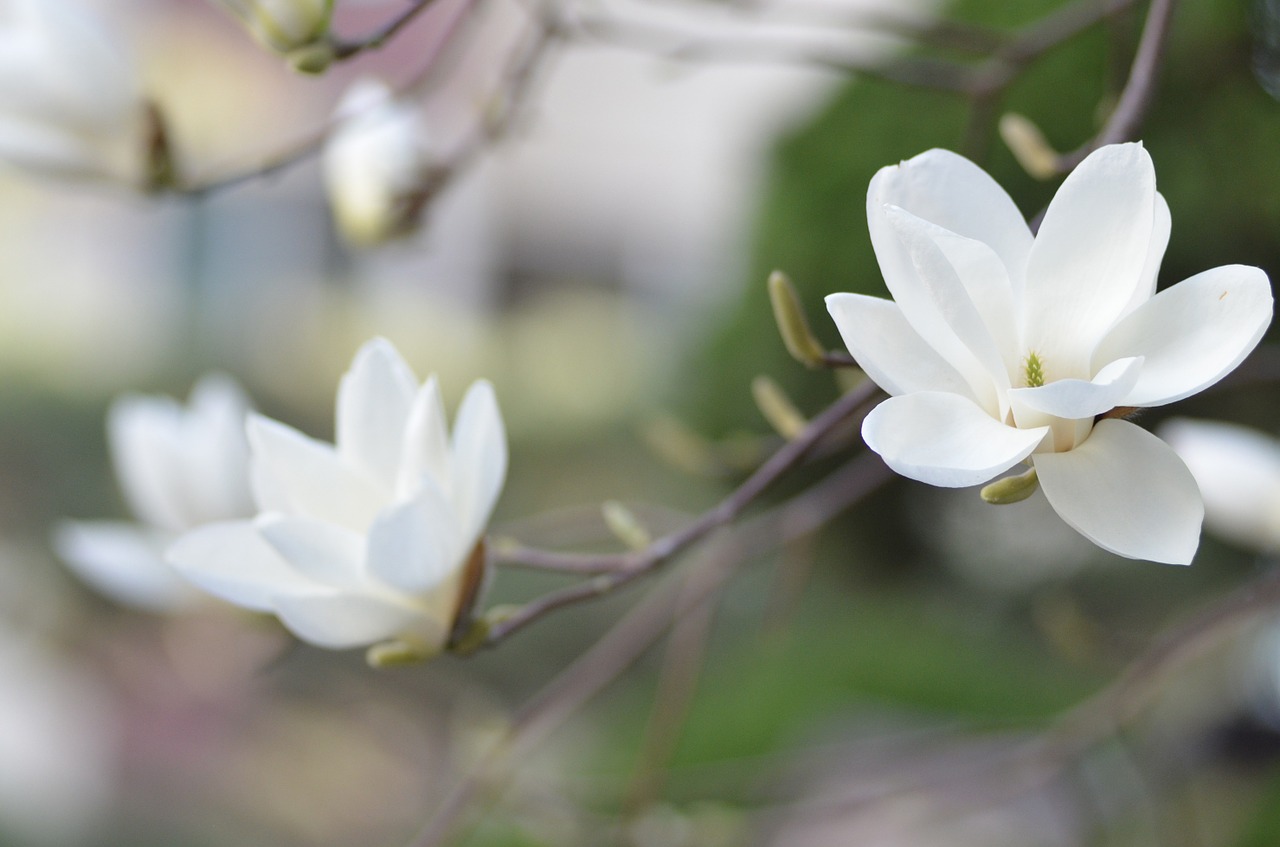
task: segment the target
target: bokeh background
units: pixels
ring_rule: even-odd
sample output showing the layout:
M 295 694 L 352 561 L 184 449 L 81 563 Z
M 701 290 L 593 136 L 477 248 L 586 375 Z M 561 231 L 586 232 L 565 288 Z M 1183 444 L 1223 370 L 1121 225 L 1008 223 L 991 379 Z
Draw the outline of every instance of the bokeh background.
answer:
M 774 328 L 763 281 L 777 267 L 794 279 L 826 344 L 839 346 L 820 300 L 829 291 L 884 292 L 865 229 L 865 186 L 878 168 L 938 145 L 963 151 L 989 170 L 1032 217 L 1056 187 L 1027 176 L 998 138 L 995 121 L 1006 110 L 1028 115 L 1061 150 L 1092 136 L 1124 81 L 1146 5 L 1140 3 L 1031 63 L 994 110 L 978 114 L 959 96 L 778 62 L 682 62 L 606 45 L 569 45 L 541 77 L 521 124 L 433 202 L 421 233 L 375 252 L 352 252 L 334 235 L 314 162 L 201 199 L 156 197 L 0 172 L 0 697 L 0 845 L 406 845 L 451 790 L 503 737 L 519 709 L 650 589 L 648 584 L 549 618 L 493 652 L 389 671 L 295 643 L 274 624 L 216 605 L 179 617 L 122 610 L 78 584 L 50 550 L 49 531 L 59 518 L 127 518 L 106 454 L 102 415 L 122 390 L 185 395 L 199 374 L 216 369 L 240 379 L 263 412 L 327 439 L 337 378 L 366 337 L 388 336 L 422 374 L 439 373 L 451 407 L 477 376 L 494 381 L 512 439 L 512 465 L 493 533 L 553 548 L 601 543 L 600 502 L 621 499 L 661 531 L 711 506 L 779 443 L 751 400 L 751 379 L 772 376 L 806 413 L 823 408 L 839 391 L 831 373 L 806 371 L 787 356 Z M 708 627 L 678 630 L 536 745 L 535 751 L 489 768 L 457 845 L 740 845 L 1268 845 L 1280 842 L 1280 621 L 1257 615 L 1164 680 L 1151 708 L 1055 769 L 1019 752 L 1070 709 L 1105 686 L 1167 626 L 1274 564 L 1208 536 L 1189 569 L 1120 560 L 1075 537 L 1037 497 L 1016 506 L 987 507 L 973 491 L 941 491 L 897 479 L 814 537 L 746 560 L 716 599 Z M 1161 285 L 1228 262 L 1280 268 L 1280 2 L 1188 0 L 1178 6 L 1158 94 L 1142 133 L 1175 222 Z M 406 79 L 440 14 L 429 12 L 386 50 L 316 79 L 294 76 L 203 0 L 98 0 L 129 36 L 191 172 L 251 161 L 319 127 L 347 82 L 366 72 Z M 518 12 L 496 6 L 453 72 L 423 103 L 444 144 L 485 102 Z M 1170 413 L 1242 421 L 1279 434 L 1272 353 L 1264 348 L 1225 386 L 1141 419 L 1152 428 Z M 879 3 L 898 14 L 1012 32 L 1066 5 L 1048 0 Z M 872 31 L 838 30 L 839 45 L 867 62 L 913 53 L 966 60 L 965 54 Z M 751 6 L 677 0 L 633 10 L 707 22 Z M 399 4 L 338 2 L 340 31 L 370 31 Z M 496 602 L 524 599 L 554 581 L 504 571 L 491 590 Z M 815 478 L 821 467 L 801 471 L 774 499 Z M 827 10 L 862 13 L 877 3 L 848 0 Z M 694 679 L 687 702 L 670 691 L 679 678 Z

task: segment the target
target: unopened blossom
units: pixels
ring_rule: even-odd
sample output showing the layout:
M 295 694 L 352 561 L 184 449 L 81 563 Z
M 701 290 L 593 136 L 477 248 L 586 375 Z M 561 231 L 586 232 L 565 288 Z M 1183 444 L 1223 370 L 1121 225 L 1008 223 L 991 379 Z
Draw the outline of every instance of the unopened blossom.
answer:
M 184 536 L 170 549 L 170 559 L 197 585 L 240 606 L 275 613 L 286 627 L 307 642 L 334 649 L 395 642 L 422 656 L 443 648 L 459 610 L 467 570 L 506 477 L 507 449 L 504 428 L 492 387 L 482 380 L 473 384 L 462 401 L 450 437 L 436 377 L 421 385 L 391 343 L 378 338 L 363 345 L 340 385 L 337 398 L 336 446 L 316 441 L 283 424 L 252 414 L 248 422 L 253 490 L 260 513 L 252 520 L 212 524 Z
M 148 116 L 138 72 L 106 22 L 73 0 L 0 0 L 0 159 L 28 170 L 62 176 L 141 182 L 145 171 Z
M 1193 474 L 1204 499 L 1206 529 L 1250 550 L 1280 551 L 1280 441 L 1260 431 L 1237 424 L 1176 418 L 1163 424 L 1157 432 L 1178 454 Z
M 171 610 L 187 606 L 200 594 L 163 559 L 164 550 L 181 534 L 209 522 L 249 517 L 255 512 L 249 489 L 248 444 L 243 430 L 249 405 L 241 389 L 225 375 L 210 375 L 196 384 L 187 407 L 165 396 L 124 395 L 113 403 L 107 415 L 108 446 L 118 482 L 137 522 L 103 521 L 63 521 L 54 532 L 56 551 L 82 579 L 116 601 L 141 608 Z
M 308 72 L 324 71 L 333 57 L 327 39 L 333 11 L 333 0 L 217 0 L 220 4 L 233 13 L 262 45 L 279 54 L 289 57 L 297 69 Z
M 384 82 L 370 78 L 359 80 L 347 91 L 337 107 L 335 118 L 339 123 L 327 142 L 323 157 L 325 184 L 335 223 L 348 242 L 361 247 L 373 246 L 414 231 L 420 217 L 435 162 L 422 117 L 414 105 L 398 98 Z
M 867 415 L 862 430 L 865 442 L 901 475 L 947 488 L 981 484 L 1022 463 L 1031 465 L 1050 504 L 1068 524 L 1098 545 L 1121 556 L 1188 564 L 1197 548 L 1204 506 L 1191 471 L 1163 441 L 1123 418 L 1135 408 L 1163 405 L 1197 393 L 1229 373 L 1258 344 L 1272 317 L 1269 279 L 1259 268 L 1233 265 L 1212 268 L 1156 294 L 1156 275 L 1170 234 L 1170 211 L 1156 188 L 1153 164 L 1141 143 L 1108 146 L 1094 152 L 1064 180 L 1034 236 L 1009 196 L 980 168 L 956 154 L 934 149 L 876 174 L 867 195 L 870 235 L 892 301 L 855 294 L 831 294 L 827 304 L 849 350 L 874 381 L 892 396 Z

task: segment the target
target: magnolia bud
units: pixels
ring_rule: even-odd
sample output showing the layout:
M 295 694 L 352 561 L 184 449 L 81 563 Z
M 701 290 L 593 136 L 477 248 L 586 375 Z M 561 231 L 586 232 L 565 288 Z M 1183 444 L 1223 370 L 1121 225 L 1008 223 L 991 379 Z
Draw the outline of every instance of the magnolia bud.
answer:
M 417 111 L 405 102 L 396 99 L 391 90 L 381 81 L 366 79 L 353 84 L 337 108 L 339 124 L 333 132 L 324 151 L 324 174 L 329 200 L 338 229 L 349 243 L 363 247 L 373 246 L 414 231 L 429 196 L 436 171 L 423 122 Z
M 294 68 L 304 73 L 319 73 L 327 68 L 333 58 L 332 49 L 317 49 L 327 46 L 327 38 L 333 11 L 333 0 L 218 0 L 240 19 L 256 40 L 272 51 L 287 57 Z

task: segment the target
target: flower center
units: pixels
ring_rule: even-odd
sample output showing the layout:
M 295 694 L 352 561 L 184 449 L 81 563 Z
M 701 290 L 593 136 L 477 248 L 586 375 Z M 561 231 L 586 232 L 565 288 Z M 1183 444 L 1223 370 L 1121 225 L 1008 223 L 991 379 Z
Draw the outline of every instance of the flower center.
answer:
M 1044 376 L 1043 363 L 1037 354 L 1033 351 L 1029 352 L 1024 362 L 1024 374 L 1026 386 L 1031 388 L 1044 386 L 1045 381 Z

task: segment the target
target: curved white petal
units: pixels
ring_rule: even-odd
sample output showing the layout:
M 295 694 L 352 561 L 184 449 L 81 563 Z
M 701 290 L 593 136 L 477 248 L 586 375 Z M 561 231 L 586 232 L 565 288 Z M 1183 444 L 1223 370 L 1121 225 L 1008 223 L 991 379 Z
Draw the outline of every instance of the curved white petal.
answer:
M 1117 359 L 1101 369 L 1091 381 L 1070 379 L 1056 381 L 1042 386 L 1014 389 L 1010 393 L 1020 404 L 1056 417 L 1071 419 L 1091 418 L 1124 404 L 1120 402 L 1131 392 L 1143 369 L 1143 360 L 1139 357 Z
M 237 383 L 223 374 L 214 373 L 203 376 L 193 388 L 186 413 L 181 422 L 182 451 L 180 480 L 183 498 L 189 503 L 194 517 L 191 527 L 207 522 L 250 517 L 255 512 L 249 486 L 249 450 L 245 429 L 245 422 L 249 409 L 248 399 Z
M 1005 190 L 976 164 L 951 151 L 932 149 L 894 166 L 883 168 L 872 179 L 868 193 L 869 219 L 872 223 L 872 240 L 882 267 L 887 275 L 891 272 L 885 261 L 896 270 L 906 270 L 908 261 L 891 239 L 876 233 L 884 224 L 869 212 L 893 205 L 953 233 L 989 246 L 1012 273 L 1011 283 L 1016 290 L 1020 285 L 1033 238 L 1023 216 Z
M 948 257 L 937 243 L 951 234 L 897 207 L 889 206 L 882 211 L 904 246 L 916 274 L 911 278 L 887 283 L 908 322 L 965 378 L 981 405 L 995 415 L 1004 417 L 1003 391 L 1008 388 L 1008 373 L 1001 350 Z
M 330 587 L 350 589 L 360 586 L 363 582 L 365 543 L 363 535 L 340 526 L 310 519 L 272 514 L 258 516 L 254 523 L 260 534 L 293 569 L 303 576 Z
M 1158 432 L 1189 468 L 1198 485 L 1204 500 L 1206 528 L 1244 547 L 1260 550 L 1280 550 L 1280 442 L 1264 433 L 1235 424 L 1184 419 L 1174 419 L 1163 423 Z
M 122 604 L 152 611 L 170 612 L 190 607 L 200 594 L 163 559 L 163 551 L 173 537 L 167 533 L 146 530 L 136 525 L 118 522 L 91 522 L 63 521 L 55 527 L 52 540 L 55 551 L 81 579 L 104 595 Z
M 185 577 L 199 587 L 234 604 L 258 611 L 272 611 L 272 597 L 278 593 L 316 589 L 320 586 L 292 569 L 262 537 L 250 520 L 210 524 L 183 535 L 166 551 L 165 558 Z
M 985 482 L 1030 455 L 1049 431 L 1048 427 L 1021 429 L 1007 426 L 992 418 L 972 402 L 956 395 L 934 392 L 919 392 L 885 400 L 867 416 L 861 429 L 864 440 L 896 473 L 942 487 L 962 487 Z
M 1067 452 L 1038 454 L 1032 457 L 1042 488 L 1051 505 L 1068 524 L 1102 548 L 1124 557 L 1176 564 L 1189 564 L 1197 549 L 1204 508 L 1194 477 L 1174 451 L 1157 437 L 1126 421 L 1106 418 L 1095 425 L 1089 438 L 1076 448 Z
M 332 446 L 307 437 L 293 428 L 256 414 L 250 414 L 247 429 L 252 451 L 256 488 L 259 499 L 284 499 L 288 505 L 284 511 L 344 526 L 357 531 L 364 531 L 388 496 L 367 474 L 345 464 Z
M 1147 261 L 1155 219 L 1155 176 L 1150 157 L 1139 143 L 1104 146 L 1088 156 L 1064 181 L 1048 208 L 1029 256 L 1024 301 L 1024 345 L 1027 350 L 1037 352 L 1046 362 L 1051 379 L 1087 377 L 1089 357 L 1097 343 L 1133 299 Z
M 458 532 L 465 540 L 473 542 L 482 533 L 504 484 L 508 459 L 506 433 L 492 385 L 483 379 L 470 386 L 460 406 L 456 417 L 451 445 L 452 463 L 452 494 L 459 525 Z
M 175 495 L 174 472 L 179 463 L 177 436 L 178 424 L 182 411 L 176 401 L 166 397 L 149 397 L 127 394 L 115 399 L 108 411 L 106 421 L 107 437 L 116 476 L 131 510 L 146 523 L 175 532 L 190 528 L 191 522 Z
M 1149 300 L 1156 293 L 1159 270 L 1167 247 L 1171 232 L 1171 214 L 1165 198 L 1157 190 L 1155 200 L 1152 235 L 1149 243 L 1147 257 L 1137 286 L 1129 303 L 1122 312 L 1122 316 L 1128 314 Z
M 275 610 L 282 623 L 299 638 L 320 647 L 339 649 L 369 645 L 411 633 L 434 647 L 443 644 L 450 622 L 428 619 L 420 610 L 372 595 L 360 595 L 335 591 L 309 591 L 282 595 L 274 598 Z
M 1273 303 L 1269 280 L 1259 268 L 1232 264 L 1205 271 L 1163 291 L 1118 323 L 1100 343 L 1092 358 L 1096 364 L 1128 356 L 1143 356 L 1145 360 L 1141 375 L 1123 405 L 1156 406 L 1182 399 L 1210 386 L 1235 368 L 1258 344 L 1272 319 Z
M 850 353 L 873 381 L 892 396 L 922 391 L 940 391 L 958 394 L 973 400 L 973 395 L 967 383 L 908 323 L 896 303 L 886 299 L 850 293 L 837 293 L 826 297 L 827 307 Z
M 409 496 L 417 487 L 423 474 L 430 474 L 441 487 L 451 485 L 451 470 L 449 464 L 449 436 L 443 403 L 437 379 L 433 373 L 418 391 L 414 399 L 403 435 L 402 456 L 395 488 L 398 497 Z
M 393 345 L 384 338 L 375 338 L 360 347 L 350 368 L 342 378 L 338 390 L 335 439 L 339 455 L 348 463 L 365 471 L 389 490 L 394 487 L 406 425 L 418 386 L 417 379 Z
M 420 487 L 412 499 L 382 512 L 370 528 L 368 539 L 367 567 L 370 575 L 397 589 L 415 594 L 427 591 L 439 585 L 462 565 L 458 522 L 452 505 L 430 475 L 421 478 Z

